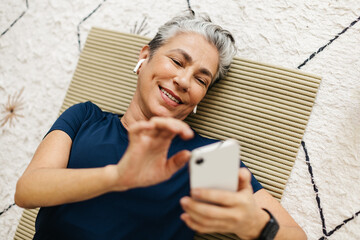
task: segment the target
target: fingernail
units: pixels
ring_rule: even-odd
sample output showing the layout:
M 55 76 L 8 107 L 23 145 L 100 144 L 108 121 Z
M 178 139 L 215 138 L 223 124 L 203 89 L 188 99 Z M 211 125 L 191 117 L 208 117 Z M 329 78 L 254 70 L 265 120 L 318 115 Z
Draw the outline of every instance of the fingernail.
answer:
M 180 202 L 180 203 L 184 205 L 187 204 L 188 200 L 187 201 L 186 197 L 185 197 L 181 199 Z
M 183 221 L 185 218 L 185 214 L 184 213 L 180 215 L 180 217 Z
M 201 192 L 197 189 L 193 189 L 192 191 L 191 189 L 191 195 L 195 197 L 199 197 L 200 193 Z
M 191 128 L 188 128 L 186 132 L 188 135 L 192 136 L 194 134 Z

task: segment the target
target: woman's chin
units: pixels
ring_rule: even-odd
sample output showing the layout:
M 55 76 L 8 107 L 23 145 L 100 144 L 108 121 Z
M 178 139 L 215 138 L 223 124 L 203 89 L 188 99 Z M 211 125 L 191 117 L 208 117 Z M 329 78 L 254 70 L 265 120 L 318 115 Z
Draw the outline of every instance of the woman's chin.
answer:
M 175 111 L 170 110 L 166 108 L 161 108 L 160 110 L 159 108 L 157 112 L 156 110 L 154 116 L 163 117 L 170 117 L 175 118 L 180 120 L 184 120 L 187 116 L 188 114 L 185 115 L 183 112 Z

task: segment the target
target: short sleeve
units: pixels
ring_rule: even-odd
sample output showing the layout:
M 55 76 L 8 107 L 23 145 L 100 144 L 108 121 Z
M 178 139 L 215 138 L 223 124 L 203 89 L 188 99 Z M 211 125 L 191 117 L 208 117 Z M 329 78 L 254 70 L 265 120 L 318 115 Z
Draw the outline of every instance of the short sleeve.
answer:
M 87 118 L 89 110 L 90 107 L 92 103 L 90 102 L 86 102 L 84 103 L 79 103 L 72 106 L 63 112 L 60 116 L 55 122 L 45 136 L 51 132 L 52 131 L 57 130 L 61 130 L 68 134 L 73 141 L 78 131 L 83 123 Z
M 254 176 L 251 172 L 251 184 L 253 189 L 253 193 L 254 193 L 263 188 L 263 187 Z M 243 162 L 242 160 L 241 162 L 241 166 L 239 167 L 244 167 L 248 168 L 246 166 Z

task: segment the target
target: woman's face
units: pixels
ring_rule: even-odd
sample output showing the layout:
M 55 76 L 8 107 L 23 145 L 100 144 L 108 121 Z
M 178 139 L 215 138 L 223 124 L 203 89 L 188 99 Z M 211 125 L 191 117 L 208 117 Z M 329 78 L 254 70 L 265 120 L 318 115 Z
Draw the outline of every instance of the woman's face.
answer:
M 143 114 L 149 119 L 153 116 L 172 117 L 183 120 L 191 113 L 193 109 L 202 99 L 205 95 L 217 71 L 219 58 L 218 52 L 215 46 L 211 44 L 201 35 L 194 33 L 180 33 L 171 39 L 161 47 L 156 50 L 150 60 L 150 50 L 148 46 L 145 46 L 140 53 L 140 59 L 147 59 L 143 63 L 138 71 L 138 84 L 134 99 Z

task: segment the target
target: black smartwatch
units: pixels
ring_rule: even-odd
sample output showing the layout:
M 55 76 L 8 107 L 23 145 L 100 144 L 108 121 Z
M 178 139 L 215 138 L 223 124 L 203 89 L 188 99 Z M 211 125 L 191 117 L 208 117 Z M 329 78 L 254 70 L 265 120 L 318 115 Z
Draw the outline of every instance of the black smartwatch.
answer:
M 279 229 L 279 225 L 275 218 L 273 216 L 268 210 L 263 208 L 263 210 L 267 212 L 269 214 L 270 218 L 270 219 L 265 226 L 262 231 L 258 239 L 259 240 L 273 240 L 275 237 Z

